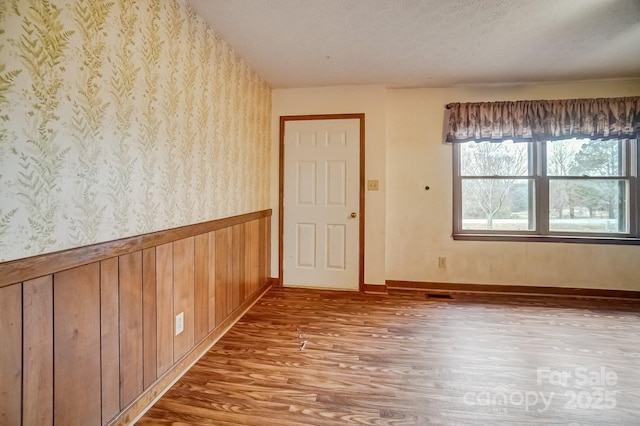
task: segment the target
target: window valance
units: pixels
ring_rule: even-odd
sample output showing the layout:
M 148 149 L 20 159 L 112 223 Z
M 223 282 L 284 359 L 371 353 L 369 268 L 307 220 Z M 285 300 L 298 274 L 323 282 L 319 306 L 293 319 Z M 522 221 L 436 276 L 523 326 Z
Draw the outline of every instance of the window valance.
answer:
M 532 100 L 470 103 L 451 103 L 446 106 L 445 127 L 448 120 L 448 130 L 446 130 L 446 141 L 455 143 L 472 141 L 481 142 L 485 141 L 496 142 L 507 140 L 522 142 L 554 140 L 576 138 L 603 139 L 612 139 L 637 138 L 640 133 L 640 97 L 621 97 L 615 98 L 549 100 Z

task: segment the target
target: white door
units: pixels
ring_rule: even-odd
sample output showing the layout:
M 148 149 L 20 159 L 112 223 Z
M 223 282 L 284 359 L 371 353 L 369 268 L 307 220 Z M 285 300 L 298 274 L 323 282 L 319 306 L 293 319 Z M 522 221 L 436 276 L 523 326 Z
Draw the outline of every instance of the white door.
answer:
M 291 120 L 285 121 L 284 133 L 283 286 L 293 286 L 357 290 L 359 282 L 360 140 L 360 119 L 347 119 Z

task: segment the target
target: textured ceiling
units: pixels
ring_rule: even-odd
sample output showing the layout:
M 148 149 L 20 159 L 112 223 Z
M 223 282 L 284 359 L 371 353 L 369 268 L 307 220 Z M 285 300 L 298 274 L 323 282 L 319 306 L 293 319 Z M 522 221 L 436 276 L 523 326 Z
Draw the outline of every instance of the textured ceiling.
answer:
M 640 77 L 640 0 L 187 0 L 190 5 L 256 70 L 275 88 L 283 88 L 359 84 L 382 84 L 392 87 L 444 87 L 458 85 L 504 84 Z

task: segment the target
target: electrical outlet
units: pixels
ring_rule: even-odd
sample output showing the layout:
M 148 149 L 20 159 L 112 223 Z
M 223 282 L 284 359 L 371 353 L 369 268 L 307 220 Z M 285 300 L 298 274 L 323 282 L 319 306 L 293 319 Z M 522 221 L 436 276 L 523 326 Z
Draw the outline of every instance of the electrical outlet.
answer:
M 176 316 L 175 321 L 175 334 L 176 336 L 183 332 L 184 330 L 184 312 L 181 312 Z
M 379 181 L 377 180 L 368 180 L 368 185 L 367 187 L 368 191 L 378 191 L 379 189 Z
M 438 264 L 439 268 L 446 268 L 446 257 L 438 257 Z

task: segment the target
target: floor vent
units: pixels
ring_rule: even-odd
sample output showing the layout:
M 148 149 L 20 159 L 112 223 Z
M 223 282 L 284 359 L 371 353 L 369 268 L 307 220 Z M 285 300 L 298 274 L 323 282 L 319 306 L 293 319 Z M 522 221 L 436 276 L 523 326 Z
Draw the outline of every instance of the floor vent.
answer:
M 429 299 L 452 299 L 452 296 L 449 294 L 428 293 L 427 293 L 425 293 L 426 298 Z

